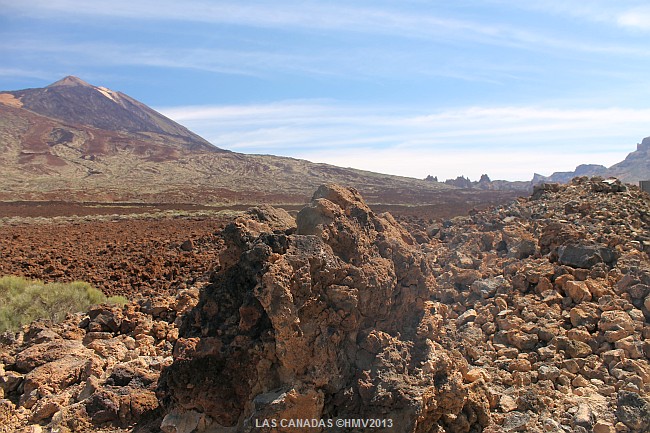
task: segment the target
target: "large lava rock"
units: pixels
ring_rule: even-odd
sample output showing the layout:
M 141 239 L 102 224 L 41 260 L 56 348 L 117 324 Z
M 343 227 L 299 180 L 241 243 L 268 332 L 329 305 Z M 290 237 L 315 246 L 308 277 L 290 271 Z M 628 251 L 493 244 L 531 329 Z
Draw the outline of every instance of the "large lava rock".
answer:
M 613 249 L 602 246 L 594 245 L 565 245 L 558 248 L 558 262 L 576 268 L 590 269 L 595 265 L 599 263 L 604 263 L 611 267 L 615 262 L 617 258 L 616 253 Z
M 318 188 L 310 204 L 298 214 L 295 226 L 284 216 L 265 215 L 279 211 L 267 207 L 229 225 L 223 233 L 229 247 L 221 259 L 222 269 L 202 292 L 197 306 L 185 316 L 174 350 L 174 363 L 162 373 L 158 393 L 168 413 L 161 428 L 169 432 L 207 427 L 221 431 L 298 431 L 302 429 L 259 427 L 264 420 L 357 418 L 392 419 L 391 432 L 458 431 L 478 430 L 489 423 L 489 409 L 483 380 L 464 385 L 462 374 L 468 365 L 459 353 L 445 350 L 439 343 L 448 307 L 429 301 L 434 282 L 424 256 L 412 237 L 388 214 L 375 215 L 355 190 L 329 185 Z

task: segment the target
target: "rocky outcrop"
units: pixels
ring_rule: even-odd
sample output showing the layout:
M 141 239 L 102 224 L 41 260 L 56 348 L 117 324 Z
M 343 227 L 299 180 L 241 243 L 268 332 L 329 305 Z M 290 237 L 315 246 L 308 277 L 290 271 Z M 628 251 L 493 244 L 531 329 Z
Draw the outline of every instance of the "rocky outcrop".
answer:
M 447 179 L 444 184 L 467 190 L 513 191 L 530 192 L 535 181 L 532 182 L 522 181 L 491 180 L 487 174 L 482 174 L 478 181 L 472 181 L 468 178 L 463 176 L 459 176 L 455 179 Z M 424 180 L 438 182 L 437 177 L 433 177 L 430 175 Z
M 448 307 L 430 300 L 435 285 L 421 247 L 389 214 L 377 215 L 369 209 L 356 190 L 330 185 L 320 187 L 309 205 L 298 214 L 295 225 L 283 218 L 268 217 L 269 208 L 258 214 L 257 221 L 238 220 L 225 229 L 227 248 L 222 270 L 202 292 L 198 305 L 185 318 L 174 349 L 174 362 L 160 377 L 159 395 L 169 413 L 163 422 L 167 431 L 180 431 L 180 424 L 219 426 L 237 431 L 300 431 L 289 428 L 258 427 L 263 420 L 356 418 L 391 419 L 394 425 L 389 431 L 431 431 L 436 428 L 457 432 L 482 429 L 490 420 L 486 385 L 481 375 L 468 375 L 467 365 L 460 353 L 443 348 L 446 337 L 442 323 L 447 319 Z M 284 223 L 263 227 L 270 220 Z
M 645 137 L 640 144 L 637 144 L 637 150 L 627 155 L 625 159 L 609 168 L 608 175 L 615 176 L 629 182 L 635 182 L 641 180 L 650 180 L 650 137 Z
M 0 340 L 0 423 L 0 433 L 39 431 L 80 432 L 91 431 L 107 425 L 111 431 L 118 427 L 126 428 L 145 421 L 149 416 L 156 420 L 159 404 L 155 391 L 161 370 L 172 362 L 172 346 L 178 335 L 176 319 L 197 302 L 198 289 L 192 288 L 180 291 L 176 297 L 161 297 L 155 300 L 135 302 L 124 307 L 102 305 L 94 307 L 86 314 L 69 315 L 63 323 L 35 322 L 16 333 L 5 333 Z
M 569 183 L 574 177 L 587 176 L 602 176 L 607 174 L 607 167 L 596 164 L 582 164 L 577 166 L 575 170 L 570 172 L 555 172 L 549 176 L 543 176 L 539 174 L 534 174 L 532 182 L 535 185 L 543 182 L 550 183 L 554 182 L 561 183 Z

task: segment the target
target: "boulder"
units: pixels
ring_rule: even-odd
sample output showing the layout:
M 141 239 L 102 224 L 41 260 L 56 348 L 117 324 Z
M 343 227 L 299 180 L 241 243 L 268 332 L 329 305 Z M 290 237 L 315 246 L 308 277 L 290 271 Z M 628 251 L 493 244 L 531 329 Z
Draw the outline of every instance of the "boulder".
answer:
M 34 368 L 70 355 L 78 357 L 88 357 L 92 356 L 92 352 L 86 349 L 83 345 L 81 341 L 75 340 L 55 340 L 40 344 L 36 344 L 24 350 L 17 354 L 15 364 L 18 372 L 26 373 L 32 371 Z
M 469 368 L 459 353 L 447 351 L 439 344 L 449 307 L 427 300 L 435 286 L 421 247 L 390 214 L 375 215 L 355 190 L 328 184 L 319 188 L 309 205 L 298 213 L 296 232 L 254 232 L 245 228 L 250 224 L 240 221 L 225 230 L 231 262 L 201 291 L 198 304 L 186 314 L 181 327 L 173 364 L 162 373 L 157 392 L 168 413 L 199 412 L 225 428 L 241 426 L 258 415 L 270 418 L 285 416 L 319 418 L 345 417 L 364 418 L 393 418 L 396 432 L 415 432 L 424 427 L 469 425 L 479 429 L 490 421 L 486 392 L 480 379 L 465 385 L 463 373 Z M 480 273 L 461 282 L 468 287 L 480 277 Z M 475 315 L 469 311 L 460 321 L 470 320 Z
M 611 267 L 616 262 L 617 256 L 614 250 L 607 247 L 596 245 L 591 245 L 570 244 L 558 247 L 558 263 L 576 268 L 590 269 L 598 263 L 604 263 Z
M 606 311 L 602 313 L 598 323 L 598 329 L 605 334 L 604 335 L 605 340 L 609 342 L 614 343 L 634 333 L 635 325 L 633 320 L 627 312 L 618 310 L 612 310 L 610 311 Z
M 592 191 L 602 193 L 618 193 L 627 191 L 627 186 L 618 179 L 614 178 L 609 178 L 601 181 L 600 182 L 596 181 L 592 183 Z
M 571 358 L 584 358 L 592 354 L 592 350 L 590 346 L 586 343 L 579 341 L 573 340 L 569 340 L 566 344 L 566 354 Z
M 583 427 L 588 431 L 592 430 L 595 420 L 592 408 L 588 404 L 582 403 L 578 407 L 573 417 L 573 425 Z
M 24 397 L 29 396 L 34 390 L 42 390 L 48 393 L 55 393 L 59 392 L 73 384 L 80 383 L 83 379 L 83 373 L 88 361 L 87 357 L 79 356 L 69 355 L 57 360 L 47 363 L 35 368 L 25 375 L 23 390 L 23 397 L 22 401 L 26 400 Z
M 616 413 L 618 420 L 625 424 L 632 432 L 639 433 L 650 431 L 650 402 L 636 393 L 622 390 L 618 393 Z

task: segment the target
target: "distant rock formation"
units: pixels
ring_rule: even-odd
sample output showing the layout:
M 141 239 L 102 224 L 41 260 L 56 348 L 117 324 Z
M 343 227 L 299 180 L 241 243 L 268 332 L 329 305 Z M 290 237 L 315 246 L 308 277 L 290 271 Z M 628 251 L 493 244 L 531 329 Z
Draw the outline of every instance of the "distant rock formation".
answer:
M 447 179 L 444 184 L 462 189 L 479 190 L 510 191 L 523 191 L 528 192 L 532 190 L 532 186 L 531 182 L 521 181 L 512 181 L 498 180 L 492 181 L 487 174 L 482 174 L 479 181 L 472 181 L 468 178 L 464 176 L 459 176 L 455 179 Z M 428 175 L 425 179 L 425 181 L 433 181 L 438 182 L 437 176 Z
M 577 176 L 607 176 L 607 167 L 595 164 L 581 164 L 573 172 L 556 172 L 549 176 L 545 176 L 535 173 L 532 180 L 533 185 L 543 182 L 548 182 L 567 183 Z
M 520 181 L 513 182 L 500 180 L 493 181 L 484 173 L 478 182 L 469 179 L 463 176 L 459 176 L 455 179 L 447 179 L 444 183 L 448 185 L 464 189 L 503 190 L 517 190 L 530 191 L 534 185 L 545 182 L 566 184 L 576 177 L 585 176 L 591 177 L 596 176 L 617 178 L 624 182 L 631 183 L 636 183 L 641 180 L 650 180 L 650 137 L 646 137 L 637 146 L 637 150 L 631 153 L 622 161 L 608 168 L 598 164 L 580 164 L 574 171 L 560 172 L 555 172 L 547 177 L 535 172 L 530 182 Z M 424 179 L 428 181 L 437 181 L 437 177 L 429 175 Z
M 608 169 L 607 175 L 616 177 L 626 182 L 634 182 L 642 180 L 650 180 L 650 137 L 646 137 L 637 146 L 637 150 L 629 154 L 625 159 L 625 160 L 614 165 Z
M 467 189 L 472 188 L 475 184 L 479 184 L 478 183 L 474 183 L 468 178 L 463 176 L 459 176 L 455 179 L 448 179 L 444 182 L 445 184 L 455 186 L 459 188 L 463 188 Z
M 536 173 L 532 180 L 533 185 L 543 182 L 552 182 L 567 183 L 575 177 L 582 176 L 591 176 L 614 177 L 628 183 L 636 183 L 641 180 L 650 180 L 650 137 L 646 137 L 637 146 L 636 151 L 632 152 L 622 161 L 608 168 L 604 166 L 595 164 L 587 164 L 579 165 L 573 172 L 556 172 L 549 176 L 544 176 Z

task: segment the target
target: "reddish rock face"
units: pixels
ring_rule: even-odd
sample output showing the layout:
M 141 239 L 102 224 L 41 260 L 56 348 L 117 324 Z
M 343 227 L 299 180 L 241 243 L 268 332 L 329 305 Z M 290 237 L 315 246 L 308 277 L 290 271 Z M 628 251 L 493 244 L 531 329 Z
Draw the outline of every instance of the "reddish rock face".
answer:
M 464 383 L 462 371 L 467 371 L 465 360 L 435 342 L 441 338 L 441 326 L 448 308 L 428 300 L 435 285 L 423 253 L 413 238 L 389 215 L 375 215 L 355 190 L 330 185 L 319 188 L 309 205 L 298 214 L 296 222 L 259 213 L 256 224 L 242 218 L 226 228 L 227 259 L 220 260 L 225 269 L 202 292 L 198 306 L 186 316 L 180 330 L 174 362 L 162 375 L 159 395 L 176 418 L 183 413 L 203 413 L 219 424 L 252 431 L 256 419 L 305 418 L 393 418 L 396 431 L 419 431 L 423 426 L 451 428 L 459 423 L 484 427 L 489 421 L 487 397 L 482 379 L 470 386 Z M 267 221 L 283 221 L 273 227 L 264 227 Z

